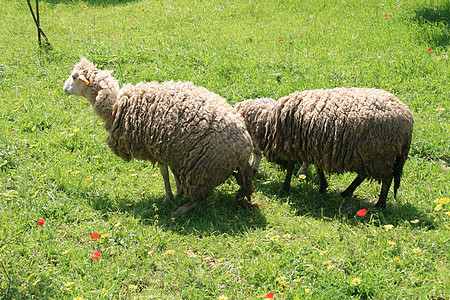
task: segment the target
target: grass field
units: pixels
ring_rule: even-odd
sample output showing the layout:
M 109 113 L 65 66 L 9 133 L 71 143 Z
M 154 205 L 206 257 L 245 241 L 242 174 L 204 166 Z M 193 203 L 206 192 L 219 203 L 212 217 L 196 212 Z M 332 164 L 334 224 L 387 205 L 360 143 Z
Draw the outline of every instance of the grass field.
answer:
M 450 88 L 448 51 L 450 44 L 450 2 L 445 0 L 385 0 L 349 1 L 304 0 L 252 1 L 184 0 L 162 1 L 68 1 L 48 0 L 39 2 L 41 25 L 54 49 L 39 51 L 35 26 L 26 2 L 0 0 L 0 252 L 0 299 L 267 299 L 450 299 L 450 293 Z M 365 182 L 349 200 L 338 195 L 354 178 L 354 174 L 328 175 L 330 187 L 324 196 L 318 192 L 318 173 L 311 167 L 305 178 L 294 178 L 291 191 L 281 198 L 275 193 L 286 175 L 277 166 L 264 161 L 254 181 L 256 192 L 253 198 L 262 204 L 259 210 L 246 210 L 233 202 L 237 185 L 233 178 L 219 187 L 202 206 L 174 220 L 169 213 L 188 199 L 178 199 L 175 205 L 163 206 L 164 184 L 158 168 L 141 161 L 123 162 L 110 151 L 105 143 L 106 135 L 86 99 L 65 96 L 61 87 L 82 55 L 92 60 L 101 68 L 112 69 L 120 84 L 144 81 L 187 80 L 222 95 L 232 104 L 254 97 L 279 98 L 297 90 L 354 86 L 380 88 L 390 91 L 411 108 L 415 117 L 414 135 L 397 200 L 390 192 L 386 210 L 373 209 L 381 187 L 375 182 Z M 367 216 L 357 216 L 357 210 L 368 209 Z

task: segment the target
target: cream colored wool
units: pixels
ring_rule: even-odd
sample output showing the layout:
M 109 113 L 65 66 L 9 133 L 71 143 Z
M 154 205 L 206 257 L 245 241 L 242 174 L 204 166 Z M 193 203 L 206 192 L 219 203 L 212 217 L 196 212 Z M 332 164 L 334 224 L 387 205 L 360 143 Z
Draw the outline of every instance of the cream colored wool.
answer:
M 326 90 L 311 90 L 295 92 L 278 100 L 275 105 L 267 102 L 259 109 L 265 112 L 265 127 L 257 124 L 247 125 L 253 138 L 258 138 L 257 144 L 269 161 L 286 163 L 293 169 L 292 163 L 302 161 L 307 164 L 314 164 L 321 174 L 321 191 L 325 190 L 327 183 L 322 171 L 334 173 L 353 172 L 358 174 L 357 178 L 343 194 L 351 195 L 356 187 L 366 178 L 375 180 L 383 183 L 382 190 L 377 206 L 385 207 L 387 193 L 394 177 L 394 193 L 399 187 L 401 173 L 409 151 L 414 121 L 410 109 L 393 95 L 383 90 L 362 88 L 337 88 Z M 252 121 L 251 115 L 255 115 L 262 100 L 245 100 L 240 109 L 246 121 Z M 257 133 L 252 133 L 251 126 L 257 129 Z M 262 119 L 258 118 L 253 122 L 262 123 Z M 290 187 L 285 181 L 285 187 Z
M 191 197 L 191 202 L 176 211 L 176 215 L 183 213 L 205 199 L 213 192 L 214 188 L 222 183 L 236 170 L 242 189 L 238 191 L 236 198 L 246 204 L 250 205 L 250 198 L 254 189 L 252 183 L 252 172 L 248 162 L 252 148 L 251 138 L 246 129 L 242 118 L 226 100 L 204 88 L 196 86 L 190 82 L 178 82 L 170 81 L 161 83 L 155 82 L 139 83 L 135 86 L 128 84 L 119 89 L 117 81 L 111 76 L 109 71 L 101 71 L 86 59 L 82 59 L 74 68 L 72 78 L 84 76 L 89 84 L 82 83 L 80 87 L 83 91 L 77 93 L 86 97 L 92 104 L 96 113 L 105 121 L 105 128 L 109 133 L 107 143 L 113 152 L 126 161 L 133 159 L 147 160 L 165 166 L 169 166 L 175 175 L 179 176 L 184 185 L 184 192 Z M 65 90 L 70 94 L 70 82 L 66 82 Z

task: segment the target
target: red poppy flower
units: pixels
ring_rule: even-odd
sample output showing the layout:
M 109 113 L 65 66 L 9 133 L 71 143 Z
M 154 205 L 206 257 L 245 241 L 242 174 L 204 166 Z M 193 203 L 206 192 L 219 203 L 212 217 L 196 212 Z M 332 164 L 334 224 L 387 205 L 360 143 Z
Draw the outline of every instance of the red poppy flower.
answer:
M 361 217 L 366 215 L 367 214 L 367 210 L 366 209 L 362 209 L 358 211 L 357 214 L 357 215 Z
M 271 293 L 266 294 L 266 298 L 273 298 L 275 294 L 274 292 L 269 292 Z
M 386 15 L 385 13 L 384 18 L 387 18 L 387 14 Z
M 82 9 L 85 9 L 85 6 L 83 6 Z
M 432 51 L 430 47 L 429 49 L 428 47 L 427 52 L 431 52 Z
M 93 252 L 95 253 L 91 254 L 91 258 L 95 259 L 99 259 L 101 255 L 101 251 L 96 251 L 98 252 Z
M 142 9 L 142 12 L 146 11 L 144 10 L 146 9 Z
M 282 40 L 283 39 L 279 39 L 278 42 L 281 42 Z
M 94 234 L 91 234 L 90 238 L 93 239 L 97 239 L 101 236 L 97 233 L 92 233 Z
M 38 221 L 38 226 L 43 226 L 44 222 L 44 219 L 42 218 L 41 217 Z

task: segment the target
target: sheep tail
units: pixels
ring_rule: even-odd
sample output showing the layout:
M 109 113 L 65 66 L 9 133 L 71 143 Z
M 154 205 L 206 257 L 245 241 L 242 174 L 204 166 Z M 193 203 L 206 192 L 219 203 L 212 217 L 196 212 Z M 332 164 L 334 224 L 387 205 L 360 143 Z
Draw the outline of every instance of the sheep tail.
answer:
M 395 161 L 393 173 L 394 183 L 394 198 L 396 198 L 397 191 L 400 185 L 401 178 L 403 170 L 404 165 L 408 156 L 409 149 L 410 147 L 409 143 L 403 146 L 402 153 L 400 156 L 396 157 L 396 161 Z

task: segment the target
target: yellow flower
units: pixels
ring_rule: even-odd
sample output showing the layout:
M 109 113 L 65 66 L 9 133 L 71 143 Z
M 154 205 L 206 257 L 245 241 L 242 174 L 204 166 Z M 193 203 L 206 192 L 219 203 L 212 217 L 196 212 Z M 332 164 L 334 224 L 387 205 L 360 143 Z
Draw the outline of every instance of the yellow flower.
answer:
M 398 257 L 394 257 L 394 259 L 393 259 L 396 263 L 400 263 L 401 261 L 402 260 Z
M 444 213 L 448 216 L 450 216 L 450 212 L 446 212 Z
M 320 252 L 321 257 L 322 256 L 327 254 L 327 252 L 325 251 L 321 251 L 323 252 Z
M 277 235 L 275 236 L 270 237 L 271 240 L 274 241 L 275 241 L 279 239 L 279 236 Z
M 75 282 L 68 282 L 64 284 L 64 287 L 68 288 L 75 284 Z
M 82 300 L 82 298 L 78 296 L 79 297 L 74 297 L 73 300 Z
M 298 178 L 302 179 L 306 179 L 306 175 L 302 174 L 298 176 L 300 177 Z
M 436 211 L 440 211 L 442 208 L 443 204 L 441 203 L 437 205 L 434 210 Z
M 445 197 L 447 198 L 442 198 L 440 199 L 442 204 L 448 204 L 450 202 L 450 198 L 449 198 Z
M 310 294 L 310 290 L 311 292 L 310 288 L 306 288 L 308 289 L 305 289 L 305 295 L 306 295 Z
M 334 265 L 330 265 L 326 268 L 329 270 L 331 270 L 335 269 L 335 266 Z
M 361 279 L 357 277 L 356 277 L 352 279 L 351 284 L 355 286 L 362 284 L 361 283 Z
M 393 229 L 394 226 L 389 224 L 390 225 L 386 225 L 382 226 L 387 230 L 389 230 Z
M 296 283 L 300 283 L 301 282 L 301 278 L 297 277 L 294 281 Z
M 230 299 L 226 296 L 223 296 L 223 295 L 219 297 L 218 300 L 227 300 Z
M 392 246 L 395 246 L 396 244 L 396 243 L 392 241 L 388 241 L 387 243 Z
M 291 236 L 288 234 L 283 235 L 284 238 L 289 239 Z
M 171 255 L 175 253 L 175 251 L 173 250 L 168 250 L 163 254 L 167 255 Z
M 415 224 L 416 224 L 420 221 L 417 219 L 410 221 L 410 223 Z
M 71 250 L 67 250 L 61 253 L 64 255 L 65 255 L 69 253 L 70 251 Z
M 137 289 L 138 287 L 138 286 L 130 284 L 128 286 L 129 289 Z
M 323 265 L 329 265 L 332 263 L 330 262 L 332 261 L 328 260 L 324 262 L 323 261 Z
M 413 248 L 412 251 L 414 253 L 420 253 L 422 250 L 418 248 Z

